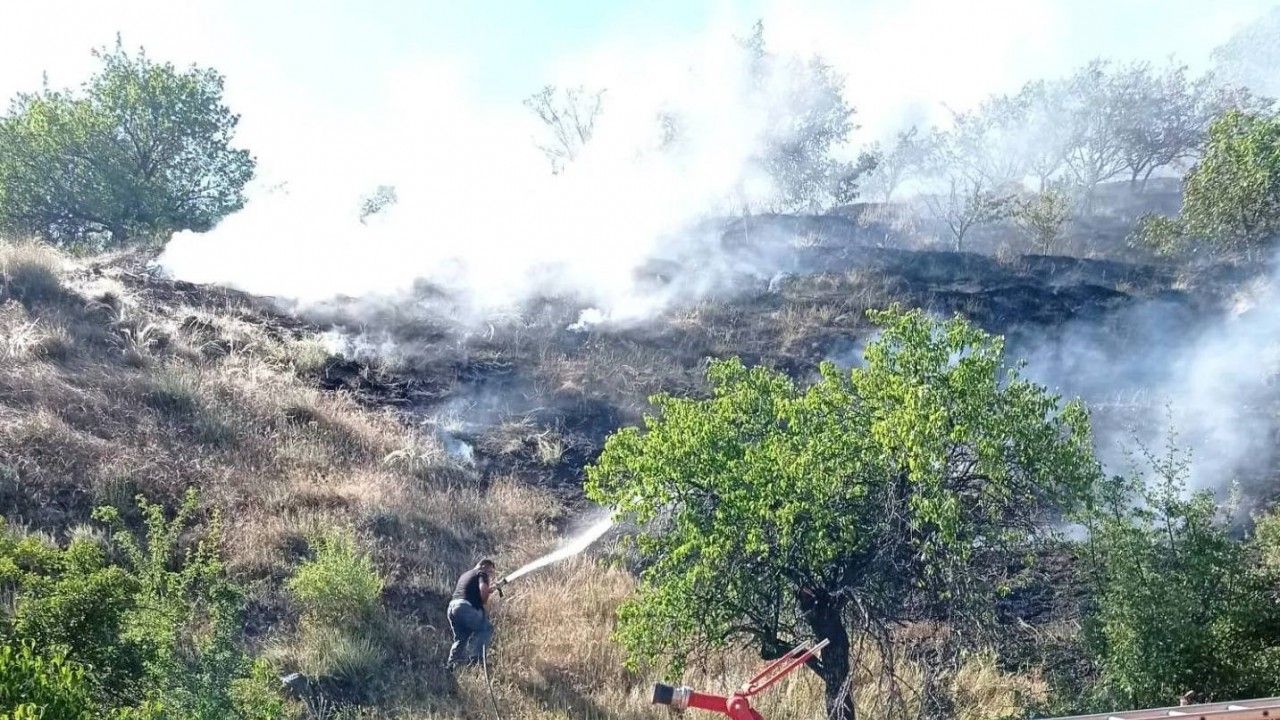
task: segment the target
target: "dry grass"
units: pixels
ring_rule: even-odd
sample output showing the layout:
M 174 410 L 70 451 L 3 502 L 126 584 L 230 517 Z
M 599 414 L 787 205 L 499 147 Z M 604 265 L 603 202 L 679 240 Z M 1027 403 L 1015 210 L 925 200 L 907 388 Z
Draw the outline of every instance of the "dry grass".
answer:
M 17 301 L 9 300 L 0 304 L 0 365 L 28 360 L 54 360 L 63 358 L 69 353 L 71 340 L 65 328 L 55 322 L 43 322 L 32 318 L 27 310 Z
M 56 299 L 62 290 L 59 276 L 64 264 L 62 257 L 49 247 L 35 242 L 11 243 L 0 241 L 0 296 L 16 299 L 28 304 L 33 304 Z
M 532 462 L 542 466 L 550 467 L 560 464 L 565 452 L 567 440 L 559 433 L 551 429 L 539 427 L 533 419 L 528 416 L 509 420 L 491 428 L 480 438 L 478 448 L 491 455 L 508 456 L 520 461 Z
M 372 410 L 349 395 L 318 390 L 311 380 L 330 359 L 319 337 L 285 328 L 232 299 L 167 295 L 121 270 L 89 273 L 42 247 L 0 245 L 0 505 L 12 523 L 58 536 L 96 532 L 84 525 L 92 507 L 104 503 L 128 508 L 137 493 L 172 502 L 189 486 L 199 487 L 205 504 L 223 511 L 229 569 L 250 591 L 250 642 L 276 660 L 281 671 L 302 670 L 339 676 L 370 691 L 373 707 L 343 716 L 330 706 L 313 717 L 471 718 L 486 715 L 487 694 L 478 675 L 447 676 L 439 670 L 449 643 L 444 607 L 457 575 L 480 555 L 495 555 L 507 570 L 553 548 L 568 510 L 559 498 L 516 477 L 483 478 L 453 460 L 434 437 L 419 432 L 390 411 Z M 519 580 L 495 612 L 494 681 L 506 718 L 653 718 L 647 695 L 656 676 L 627 671 L 619 648 L 610 641 L 618 605 L 634 588 L 628 573 L 579 557 Z M 368 638 L 302 628 L 280 589 L 298 563 L 307 537 L 334 527 L 352 528 L 385 577 L 384 615 Z M 669 357 L 639 341 L 594 345 L 575 357 L 549 347 L 534 348 L 542 384 L 560 399 L 601 392 L 638 413 L 648 393 L 696 385 L 696 370 L 676 372 Z M 535 467 L 559 464 L 575 441 L 521 418 L 495 428 L 484 440 L 491 452 L 520 456 Z M 817 301 L 778 316 L 799 341 L 859 322 L 846 305 L 821 296 L 850 289 L 842 278 L 830 287 L 811 288 Z M 956 675 L 976 718 L 1007 704 L 1025 688 L 984 664 Z M 820 717 L 822 689 L 804 672 L 762 698 L 762 709 L 772 720 Z M 680 351 L 691 356 L 741 337 L 712 337 L 710 308 L 671 321 Z M 714 690 L 730 690 L 758 664 L 750 654 L 727 654 L 717 666 L 692 669 L 688 682 Z

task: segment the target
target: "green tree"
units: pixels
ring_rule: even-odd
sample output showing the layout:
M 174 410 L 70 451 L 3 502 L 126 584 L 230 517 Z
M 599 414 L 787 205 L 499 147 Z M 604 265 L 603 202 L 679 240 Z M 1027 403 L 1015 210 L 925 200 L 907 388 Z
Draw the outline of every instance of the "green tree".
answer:
M 1211 126 L 1203 156 L 1185 179 L 1182 212 L 1176 219 L 1145 218 L 1137 234 L 1137 240 L 1164 255 L 1191 254 L 1232 255 L 1252 257 L 1268 246 L 1280 228 L 1280 118 L 1232 110 L 1222 115 Z
M 699 399 L 656 396 L 657 413 L 640 428 L 624 428 L 610 437 L 600 458 L 588 471 L 587 494 L 649 529 L 636 540 L 645 565 L 639 590 L 620 610 L 618 634 L 634 662 L 667 661 L 678 668 L 701 651 L 731 643 L 750 643 L 771 658 L 802 637 L 815 636 L 831 643 L 810 666 L 824 681 L 828 710 L 836 717 L 852 716 L 850 636 L 861 632 L 884 639 L 896 622 L 933 619 L 976 631 L 992 627 L 993 600 L 1015 580 L 1008 570 L 1044 536 L 1048 523 L 1086 498 L 1096 476 L 1086 411 L 1005 370 L 1002 341 L 958 318 L 942 323 L 896 309 L 871 313 L 884 332 L 866 351 L 866 365 L 846 372 L 825 364 L 819 382 L 803 390 L 780 373 L 730 360 L 710 365 L 711 397 Z M 964 633 L 977 642 L 981 632 Z
M 1280 119 L 1232 111 L 1225 114 L 1212 125 L 1203 158 L 1187 177 L 1182 217 L 1186 234 L 1222 251 L 1251 253 L 1269 243 L 1280 227 Z
M 1097 680 L 1089 696 L 1094 707 L 1102 709 L 1167 705 L 1188 690 L 1209 701 L 1272 695 L 1280 691 L 1280 610 L 1274 601 L 1277 573 L 1265 560 L 1269 543 L 1274 541 L 1274 520 L 1263 519 L 1257 539 L 1246 542 L 1235 541 L 1210 491 L 1187 494 L 1184 481 L 1188 467 L 1186 456 L 1172 449 L 1164 457 L 1150 458 L 1155 478 L 1145 486 L 1141 479 L 1111 479 L 1093 521 L 1086 552 L 1096 607 L 1086 623 L 1086 643 L 1097 667 Z
M 77 92 L 45 89 L 18 95 L 0 121 L 0 232 L 35 235 L 60 244 L 120 245 L 134 239 L 151 239 L 176 230 L 206 230 L 244 205 L 243 188 L 252 177 L 256 163 L 248 151 L 231 146 L 238 119 L 223 103 L 223 77 L 214 70 L 192 66 L 186 70 L 152 60 L 142 51 L 130 56 L 118 41 L 114 51 L 95 51 L 102 68 Z
M 1071 201 L 1065 194 L 1055 189 L 1048 189 L 1026 198 L 1019 199 L 1013 204 L 1012 219 L 1036 253 L 1048 254 L 1057 251 L 1066 226 L 1071 217 Z

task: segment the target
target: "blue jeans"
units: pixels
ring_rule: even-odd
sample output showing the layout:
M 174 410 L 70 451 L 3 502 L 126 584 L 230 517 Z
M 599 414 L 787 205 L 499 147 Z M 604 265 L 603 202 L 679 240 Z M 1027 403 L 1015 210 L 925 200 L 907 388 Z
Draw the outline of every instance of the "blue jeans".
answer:
M 462 662 L 479 662 L 489 642 L 492 632 L 492 626 L 484 611 L 477 609 L 465 600 L 452 600 L 448 607 L 447 615 L 454 640 L 449 653 L 448 662 L 453 665 Z M 474 645 L 474 653 L 470 648 Z

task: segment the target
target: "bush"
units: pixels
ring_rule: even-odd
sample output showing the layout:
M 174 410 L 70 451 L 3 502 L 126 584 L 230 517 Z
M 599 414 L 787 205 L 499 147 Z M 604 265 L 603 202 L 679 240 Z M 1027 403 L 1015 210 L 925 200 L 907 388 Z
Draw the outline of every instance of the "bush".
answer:
M 93 705 L 84 669 L 68 659 L 60 652 L 45 657 L 37 653 L 31 641 L 0 644 L 0 720 L 91 720 Z
M 1145 247 L 1159 257 L 1177 258 L 1188 253 L 1191 248 L 1180 220 L 1153 214 L 1146 214 L 1141 217 L 1133 234 L 1130 239 L 1130 246 Z
M 1098 673 L 1090 695 L 1096 708 L 1147 707 L 1171 704 L 1188 689 L 1208 701 L 1274 695 L 1280 691 L 1280 609 L 1272 599 L 1276 576 L 1263 562 L 1260 551 L 1275 537 L 1273 521 L 1265 522 L 1259 541 L 1241 543 L 1233 540 L 1210 492 L 1185 493 L 1186 459 L 1172 450 L 1167 457 L 1153 462 L 1157 477 L 1148 488 L 1139 480 L 1112 480 L 1106 489 L 1107 505 L 1092 519 L 1093 529 L 1087 548 L 1096 607 L 1086 625 L 1086 643 Z
M 346 625 L 369 618 L 378 605 L 383 586 L 383 582 L 369 556 L 359 551 L 354 538 L 350 533 L 334 532 L 320 537 L 314 541 L 315 555 L 300 566 L 288 583 L 288 589 L 308 618 L 319 623 L 336 627 Z
M 1066 194 L 1056 190 L 1046 190 L 1028 198 L 1018 200 L 1013 206 L 1012 219 L 1035 252 L 1046 254 L 1057 252 L 1066 225 L 1071 217 L 1071 203 Z
M 237 645 L 241 629 L 242 593 L 227 579 L 218 553 L 219 525 L 216 515 L 190 545 L 182 540 L 192 531 L 199 498 L 190 491 L 171 520 L 160 506 L 138 499 L 144 532 L 141 538 L 126 528 L 115 508 L 99 508 L 94 517 L 116 528 L 110 554 L 95 540 L 82 536 L 63 549 L 31 536 L 0 532 L 0 582 L 14 588 L 13 614 L 0 620 L 0 637 L 15 638 L 85 669 L 83 684 L 92 700 L 92 717 L 210 720 L 229 718 L 265 719 L 283 716 L 284 704 L 272 700 L 258 668 Z

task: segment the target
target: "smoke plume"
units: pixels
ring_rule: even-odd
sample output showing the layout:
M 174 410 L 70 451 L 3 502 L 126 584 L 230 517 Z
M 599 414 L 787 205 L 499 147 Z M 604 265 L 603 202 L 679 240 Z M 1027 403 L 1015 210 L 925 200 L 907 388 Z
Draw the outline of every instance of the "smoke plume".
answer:
M 1225 312 L 1196 308 L 1184 299 L 1168 298 L 1145 301 L 1119 311 L 1101 321 L 1076 321 L 1043 333 L 1016 333 L 1010 338 L 1009 355 L 1026 359 L 1025 374 L 1061 393 L 1086 399 L 1093 411 L 1097 450 L 1107 470 L 1118 473 L 1131 471 L 1130 454 L 1145 449 L 1160 454 L 1169 440 L 1191 453 L 1190 484 L 1198 488 L 1221 488 L 1237 481 L 1247 492 L 1260 490 L 1275 470 L 1275 448 L 1280 419 L 1275 416 L 1280 356 L 1280 263 L 1273 262 L 1269 273 L 1239 288 Z

